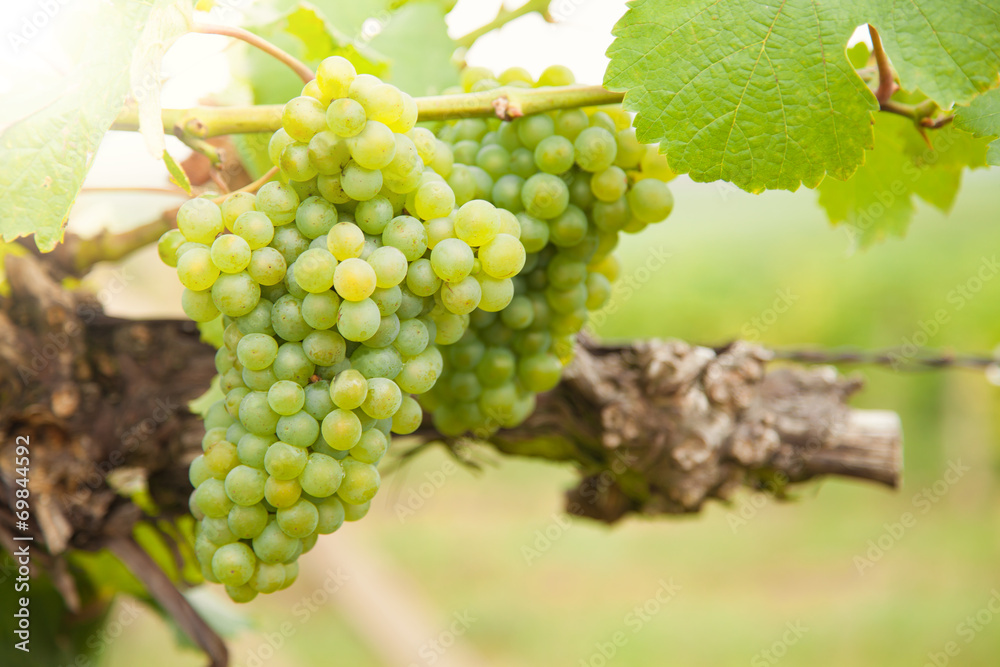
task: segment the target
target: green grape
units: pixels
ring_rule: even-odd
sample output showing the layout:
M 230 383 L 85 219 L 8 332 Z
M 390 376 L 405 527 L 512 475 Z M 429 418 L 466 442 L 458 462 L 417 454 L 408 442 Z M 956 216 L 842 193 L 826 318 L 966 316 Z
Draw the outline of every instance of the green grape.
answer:
M 517 135 L 523 145 L 530 150 L 535 150 L 541 141 L 550 136 L 554 133 L 554 122 L 552 118 L 546 114 L 536 114 L 538 115 L 527 116 L 515 121 L 517 128 Z
M 468 322 L 468 315 L 459 315 L 448 312 L 437 317 L 435 323 L 437 328 L 434 342 L 439 345 L 449 345 L 459 340 L 467 328 Z M 412 391 L 409 393 L 422 393 Z
M 211 200 L 199 197 L 185 202 L 178 210 L 176 219 L 179 231 L 189 241 L 210 245 L 218 234 L 223 233 L 224 225 L 221 208 Z
M 300 498 L 291 506 L 284 508 L 279 508 L 276 513 L 276 522 L 283 532 L 290 537 L 299 538 L 305 538 L 312 534 L 317 527 L 319 518 L 317 508 L 308 500 Z
M 383 348 L 391 345 L 398 335 L 399 329 L 399 318 L 394 314 L 390 314 L 382 317 L 379 327 L 374 334 L 363 342 L 363 346 L 374 348 Z
M 526 179 L 538 172 L 538 168 L 535 163 L 534 151 L 520 146 L 511 152 L 511 173 L 523 179 Z
M 400 304 L 394 313 L 402 319 L 407 319 L 419 316 L 422 312 L 425 304 L 424 299 L 415 295 L 405 285 L 400 287 Z
M 244 367 L 251 370 L 263 370 L 272 364 L 278 352 L 278 346 L 273 337 L 258 333 L 251 333 L 240 339 L 236 350 L 237 358 Z
M 568 109 L 558 112 L 555 119 L 555 133 L 566 138 L 573 142 L 581 132 L 589 127 L 589 118 L 586 113 L 581 109 Z
M 476 186 L 473 194 L 473 198 L 478 199 L 485 199 L 489 197 L 492 191 L 494 184 L 492 177 L 482 169 L 476 166 L 472 166 L 467 168 L 475 182 Z
M 301 540 L 286 535 L 275 521 L 268 524 L 259 535 L 252 540 L 253 551 L 262 562 L 267 564 L 286 563 L 294 559 L 301 547 Z
M 300 309 L 301 317 L 305 324 L 317 330 L 328 330 L 336 324 L 337 315 L 341 300 L 335 292 L 329 291 L 320 293 L 313 293 L 307 294 L 301 303 Z
M 358 505 L 370 501 L 378 491 L 380 484 L 380 477 L 376 468 L 370 464 L 363 463 L 348 456 L 342 463 L 344 478 L 337 492 L 338 497 L 348 505 Z
M 343 469 L 338 461 L 323 454 L 313 453 L 308 456 L 307 462 L 299 477 L 300 484 L 304 492 L 316 498 L 325 498 L 335 494 L 343 478 Z
M 319 517 L 316 529 L 317 534 L 330 534 L 339 529 L 345 520 L 345 509 L 343 504 L 338 497 L 330 497 L 317 504 L 317 508 Z
M 402 360 L 397 350 L 388 346 L 376 347 L 369 347 L 366 340 L 366 345 L 356 350 L 351 357 L 351 366 L 366 378 L 378 377 L 391 378 L 398 374 L 402 366 Z
M 299 96 L 286 103 L 282 113 L 282 126 L 289 136 L 299 142 L 308 142 L 316 133 L 326 129 L 326 111 L 322 104 L 316 99 L 308 96 Z
M 394 380 L 401 390 L 407 393 L 422 394 L 430 390 L 434 385 L 442 370 L 441 352 L 434 346 L 429 346 L 426 350 L 406 361 L 403 368 Z
M 283 152 L 285 148 L 296 141 L 286 132 L 284 128 L 279 128 L 270 138 L 268 146 L 268 153 L 271 163 L 275 165 L 279 164 Z
M 360 301 L 345 301 L 341 304 L 338 314 L 338 330 L 345 339 L 356 342 L 362 342 L 374 335 L 381 323 L 381 316 L 378 307 L 372 299 L 367 298 Z
M 428 241 L 427 248 L 432 249 L 441 241 L 448 238 L 456 238 L 454 231 L 454 220 L 450 217 L 443 217 L 430 220 L 423 225 L 426 232 Z
M 333 101 L 328 108 L 326 118 L 328 126 L 333 133 L 344 138 L 357 136 L 364 129 L 367 121 L 364 108 L 356 100 L 344 98 Z
M 476 247 L 488 242 L 499 232 L 500 224 L 500 218 L 496 208 L 487 201 L 479 200 L 472 200 L 463 205 L 454 215 L 454 231 L 456 236 L 470 246 Z
M 498 211 L 502 209 L 510 213 L 515 214 L 523 210 L 521 198 L 521 192 L 524 183 L 524 179 L 514 174 L 507 174 L 499 178 L 494 185 L 491 194 L 492 201 L 498 207 Z
M 628 188 L 628 178 L 624 171 L 620 168 L 616 166 L 612 166 L 602 171 L 594 173 L 591 179 L 591 189 L 595 197 L 602 202 L 613 202 L 625 195 Z
M 303 386 L 308 383 L 315 370 L 315 364 L 308 359 L 300 342 L 286 342 L 280 346 L 272 366 L 277 379 L 293 381 Z
M 312 196 L 306 199 L 300 204 L 296 212 L 295 225 L 305 238 L 314 239 L 326 235 L 337 222 L 338 218 L 338 213 L 335 206 L 321 197 Z
M 521 231 L 521 235 L 519 239 L 527 253 L 538 253 L 548 244 L 550 235 L 549 225 L 542 221 L 526 213 L 522 213 L 517 216 Z
M 359 258 L 348 258 L 337 264 L 333 276 L 333 287 L 342 298 L 349 302 L 361 302 L 369 298 L 377 286 L 377 275 L 375 269 L 367 262 Z
M 198 455 L 192 462 L 189 467 L 189 480 L 192 486 L 196 488 L 204 481 L 214 476 L 205 464 L 205 460 L 204 455 Z
M 286 341 L 293 342 L 301 341 L 310 333 L 312 328 L 306 323 L 302 310 L 305 302 L 287 293 L 276 301 L 272 307 L 271 318 L 272 325 L 276 334 Z
M 233 586 L 226 583 L 225 588 L 226 592 L 232 601 L 239 603 L 247 603 L 256 598 L 257 592 L 248 583 L 240 586 Z M 222 583 L 217 580 L 212 583 Z
M 499 234 L 480 248 L 479 257 L 484 272 L 491 277 L 498 279 L 510 278 L 518 274 L 524 265 L 526 258 L 525 248 L 518 239 L 507 234 Z
M 297 383 L 286 380 L 281 380 L 271 386 L 268 392 L 268 404 L 276 413 L 283 416 L 292 415 L 302 409 L 305 399 L 305 393 L 302 387 Z
M 295 261 L 293 267 L 296 284 L 308 293 L 320 293 L 327 292 L 334 284 L 334 273 L 338 261 L 324 248 L 313 248 L 303 251 Z
M 367 514 L 370 508 L 370 500 L 369 502 L 358 504 L 343 504 L 343 508 L 346 521 L 357 521 L 364 518 Z
M 318 421 L 321 421 L 334 407 L 329 394 L 329 382 L 321 380 L 316 382 L 312 382 L 304 389 L 304 401 L 303 410 L 308 414 Z
M 514 295 L 514 285 L 510 278 L 497 279 L 487 275 L 478 277 L 481 293 L 481 297 L 478 306 L 481 310 L 488 312 L 496 312 L 501 311 L 509 305 Z
M 570 204 L 561 215 L 550 221 L 549 227 L 550 231 L 550 243 L 560 247 L 568 247 L 575 246 L 581 242 L 587 234 L 588 222 L 586 214 L 582 210 Z
M 261 333 L 271 336 L 275 335 L 270 319 L 273 303 L 262 297 L 252 311 L 235 319 L 234 322 L 240 332 L 245 335 L 252 333 Z
M 275 248 L 263 247 L 252 251 L 250 261 L 246 270 L 253 280 L 264 286 L 277 285 L 283 281 L 287 268 L 284 257 Z
M 194 248 L 180 255 L 177 262 L 177 275 L 182 285 L 190 290 L 198 292 L 211 289 L 220 275 L 220 271 L 213 262 L 210 250 L 206 248 Z
M 316 81 L 323 94 L 331 99 L 346 97 L 351 86 L 357 75 L 354 66 L 349 60 L 340 56 L 332 56 L 321 61 L 316 71 Z
M 237 445 L 237 454 L 241 464 L 260 469 L 263 469 L 263 462 L 266 451 L 269 445 L 276 441 L 276 437 L 272 434 L 263 435 L 251 433 L 241 437 Z
M 425 350 L 430 341 L 429 334 L 427 327 L 421 320 L 411 318 L 400 321 L 399 332 L 393 344 L 400 353 L 408 358 L 419 354 Z
M 535 85 L 539 87 L 548 86 L 563 86 L 575 84 L 575 78 L 571 70 L 565 66 L 557 65 L 553 65 L 546 68 L 539 77 Z
M 589 127 L 580 132 L 574 141 L 574 146 L 576 153 L 576 161 L 580 168 L 590 172 L 600 172 L 612 166 L 617 153 L 617 146 L 614 135 L 609 131 L 601 127 Z
M 366 379 L 358 370 L 346 370 L 339 374 L 330 386 L 330 393 L 333 403 L 342 410 L 349 411 L 360 407 L 366 398 L 368 390 L 368 384 Z
M 653 179 L 644 179 L 637 182 L 628 193 L 627 198 L 632 214 L 641 221 L 647 223 L 653 223 L 665 219 L 673 209 L 673 197 L 667 185 L 661 181 Z
M 168 266 L 173 267 L 177 266 L 178 257 L 177 253 L 181 245 L 187 241 L 184 236 L 178 229 L 172 229 L 164 233 L 160 238 L 157 246 L 159 256 L 162 262 Z
M 386 197 L 379 195 L 369 200 L 359 203 L 355 211 L 355 218 L 357 226 L 365 233 L 375 235 L 380 234 L 393 216 L 393 205 Z
M 276 429 L 276 435 L 284 442 L 297 447 L 306 448 L 313 444 L 320 435 L 320 426 L 318 421 L 305 412 L 299 412 L 293 415 L 280 417 Z
M 240 403 L 239 412 L 239 420 L 250 433 L 260 435 L 273 435 L 279 416 L 268 405 L 266 392 L 254 391 L 247 394 Z
M 211 257 L 214 264 L 224 273 L 238 273 L 242 271 L 248 266 L 251 255 L 251 250 L 248 243 L 242 238 L 233 234 L 224 234 L 215 239 L 211 247 Z
M 247 585 L 256 592 L 263 593 L 272 593 L 278 591 L 284 586 L 286 574 L 285 565 L 278 563 L 271 564 L 263 563 L 259 563 L 253 575 Z
M 364 412 L 374 419 L 384 419 L 391 418 L 400 407 L 402 400 L 402 394 L 399 387 L 390 379 L 376 377 L 368 380 L 368 390 L 367 395 L 361 407 Z
M 297 208 L 299 204 L 299 197 L 291 187 L 276 181 L 272 181 L 262 186 L 257 194 L 257 209 L 265 214 L 275 226 L 284 225 L 294 221 Z
M 318 330 L 309 334 L 302 342 L 302 349 L 305 355 L 310 361 L 319 366 L 332 366 L 345 359 L 346 347 L 344 339 L 340 334 L 334 331 Z
M 382 187 L 383 181 L 382 173 L 377 169 L 366 169 L 353 160 L 345 166 L 340 179 L 340 185 L 346 195 L 357 201 L 365 201 L 376 196 Z
M 256 562 L 256 558 L 252 549 L 242 542 L 236 542 L 219 547 L 212 558 L 212 572 L 220 582 L 229 586 L 241 586 L 251 579 Z
M 365 243 L 364 232 L 355 224 L 351 222 L 338 222 L 329 232 L 327 236 L 327 247 L 329 251 L 340 262 L 353 258 L 359 258 Z
M 543 172 L 557 175 L 568 171 L 574 164 L 575 155 L 573 143 L 565 137 L 558 135 L 551 135 L 544 139 L 536 146 L 533 157 L 536 166 Z
M 321 196 L 335 204 L 350 204 L 352 201 L 351 197 L 344 191 L 341 183 L 342 177 L 342 173 L 338 173 L 330 175 L 320 174 L 317 178 L 317 187 Z
M 460 206 L 474 197 L 476 192 L 476 181 L 471 172 L 464 164 L 455 164 L 446 180 L 448 184 L 451 188 L 456 198 L 456 205 Z
M 510 173 L 510 153 L 501 146 L 494 144 L 489 144 L 481 147 L 476 154 L 474 163 L 488 173 L 493 179 L 497 179 L 506 174 Z
M 242 384 L 241 370 L 234 368 L 230 371 L 227 371 L 227 375 L 234 372 L 239 379 L 239 384 L 229 389 L 226 393 L 226 397 L 224 403 L 226 411 L 230 418 L 238 420 L 238 414 L 239 406 L 244 396 L 252 390 Z M 221 387 L 225 392 L 225 388 Z
M 646 147 L 636 139 L 635 129 L 627 128 L 616 133 L 617 154 L 614 164 L 623 169 L 635 169 L 639 167 L 643 158 L 646 153 Z
M 212 297 L 217 308 L 225 315 L 232 317 L 236 317 L 247 314 L 254 309 L 260 298 L 260 286 L 247 272 L 221 274 L 212 287 Z
M 308 181 L 316 176 L 318 172 L 310 157 L 309 144 L 297 142 L 293 142 L 284 148 L 280 156 L 278 165 L 285 176 L 292 181 L 297 182 Z
M 527 213 L 535 218 L 548 219 L 555 218 L 565 210 L 569 201 L 569 191 L 562 179 L 552 174 L 539 173 L 534 175 L 527 180 L 522 188 L 522 202 Z
M 376 275 L 376 287 L 384 289 L 396 286 L 406 278 L 408 265 L 405 255 L 399 250 L 390 246 L 382 246 L 373 251 L 366 261 Z
M 237 539 L 252 539 L 261 533 L 267 524 L 268 512 L 262 503 L 258 502 L 257 504 L 248 506 L 236 505 L 231 509 L 227 516 L 227 523 L 230 531 Z
M 455 206 L 455 196 L 451 189 L 445 181 L 432 180 L 421 185 L 416 191 L 414 199 L 416 216 L 424 220 L 428 220 L 449 215 Z
M 269 476 L 265 484 L 265 500 L 272 506 L 278 509 L 291 506 L 298 500 L 301 495 L 301 487 L 296 479 L 280 480 L 273 476 Z
M 469 139 L 457 141 L 453 148 L 453 157 L 455 163 L 465 165 L 476 165 L 476 157 L 480 148 L 479 142 Z
M 208 517 L 218 518 L 226 516 L 234 504 L 226 493 L 223 481 L 215 478 L 210 478 L 200 483 L 195 492 L 195 502 L 200 510 Z
M 266 247 L 274 237 L 274 227 L 270 220 L 265 214 L 255 210 L 243 212 L 235 221 L 233 227 L 234 233 L 245 241 L 251 250 L 256 250 Z
M 378 463 L 384 455 L 388 448 L 389 443 L 388 438 L 382 431 L 376 428 L 372 428 L 364 432 L 359 442 L 350 451 L 350 456 L 356 460 L 374 465 Z
M 476 366 L 476 375 L 483 387 L 487 388 L 500 386 L 512 378 L 516 369 L 516 358 L 510 350 L 500 347 L 489 347 L 485 351 L 482 358 Z
M 348 409 L 338 408 L 329 413 L 323 420 L 321 430 L 323 438 L 332 449 L 345 452 L 355 446 L 361 438 L 362 426 L 358 416 Z M 337 404 L 336 395 L 333 402 Z
M 279 441 L 270 445 L 265 456 L 264 463 L 267 474 L 279 480 L 290 480 L 298 477 L 304 468 L 308 457 L 307 450 Z
M 377 288 L 373 292 L 371 298 L 376 304 L 379 310 L 380 314 L 383 318 L 390 314 L 394 314 L 402 302 L 402 292 L 400 286 L 396 285 L 388 288 Z
M 395 248 L 402 252 L 407 262 L 412 262 L 422 257 L 428 246 L 428 235 L 422 223 L 414 217 L 404 215 L 393 218 L 385 227 L 382 232 L 382 241 L 384 246 Z
M 264 471 L 245 465 L 237 465 L 230 470 L 225 478 L 225 490 L 228 497 L 238 506 L 254 506 L 264 498 L 264 487 L 267 477 Z
M 253 193 L 236 191 L 226 196 L 220 207 L 223 219 L 225 229 L 231 232 L 235 232 L 235 225 L 236 221 L 243 213 L 247 212 L 256 211 L 256 197 Z
M 250 390 L 266 392 L 271 385 L 278 380 L 271 366 L 263 370 L 259 371 L 253 371 L 247 368 L 243 368 L 241 376 L 243 382 Z
M 446 282 L 461 282 L 472 270 L 475 260 L 473 250 L 464 240 L 456 239 L 445 239 L 435 245 L 430 255 L 430 262 L 435 274 Z
M 616 232 L 622 229 L 628 222 L 631 217 L 631 212 L 627 197 L 622 197 L 617 200 L 609 203 L 605 202 L 598 202 L 593 206 L 591 214 L 595 227 L 601 231 Z
M 400 407 L 392 417 L 392 432 L 397 434 L 404 435 L 412 433 L 418 429 L 422 422 L 423 412 L 420 406 L 415 399 L 409 396 L 404 396 Z
M 470 275 L 461 281 L 446 283 L 442 286 L 441 293 L 442 301 L 447 309 L 452 312 L 461 315 L 472 312 L 479 304 L 482 297 L 482 289 L 478 280 Z
M 518 378 L 525 388 L 529 391 L 538 393 L 547 391 L 555 387 L 560 382 L 563 365 L 557 357 L 550 353 L 543 353 L 522 358 L 518 364 Z
M 196 322 L 208 322 L 214 319 L 219 315 L 219 311 L 212 298 L 211 290 L 195 291 L 185 288 L 182 294 L 181 303 L 184 313 L 192 320 Z
M 310 242 L 294 225 L 283 226 L 276 230 L 274 237 L 271 242 L 271 247 L 277 250 L 282 256 L 285 261 L 286 266 L 290 267 L 301 253 L 309 248 Z
M 371 170 L 379 170 L 389 165 L 395 154 L 396 142 L 392 131 L 384 124 L 375 120 L 369 120 L 359 134 L 348 140 L 348 146 L 353 160 L 361 167 Z
M 567 315 L 577 310 L 585 307 L 586 299 L 586 287 L 583 285 L 578 285 L 566 290 L 560 290 L 550 287 L 545 290 L 545 296 L 550 307 L 557 313 Z
M 548 283 L 556 289 L 564 290 L 573 288 L 586 280 L 588 275 L 586 264 L 561 253 L 555 253 L 545 270 Z
M 605 306 L 610 299 L 612 289 L 611 284 L 607 277 L 602 274 L 594 272 L 589 272 L 586 281 L 587 293 L 587 298 L 585 306 L 589 310 L 597 310 Z
M 534 81 L 529 73 L 524 68 L 518 67 L 510 67 L 499 74 L 498 78 L 499 82 L 504 85 L 508 85 L 517 82 L 527 83 L 530 86 L 534 84 Z

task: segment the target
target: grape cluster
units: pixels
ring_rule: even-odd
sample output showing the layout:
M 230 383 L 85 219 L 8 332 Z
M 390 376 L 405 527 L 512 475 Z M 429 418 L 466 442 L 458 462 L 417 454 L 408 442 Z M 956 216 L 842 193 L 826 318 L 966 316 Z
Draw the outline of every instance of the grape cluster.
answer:
M 501 312 L 474 311 L 463 339 L 443 350 L 445 369 L 433 389 L 419 400 L 433 415 L 436 430 L 449 436 L 471 431 L 480 436 L 523 422 L 534 410 L 536 394 L 552 389 L 559 382 L 564 365 L 571 359 L 575 337 L 587 323 L 588 312 L 602 308 L 609 300 L 619 268 L 613 253 L 621 232 L 638 232 L 649 224 L 666 219 L 674 204 L 666 183 L 673 175 L 661 154 L 637 141 L 629 115 L 619 106 L 541 113 L 502 123 L 498 120 L 464 119 L 437 127 L 435 149 L 448 152 L 453 163 L 447 178 L 459 202 L 484 199 L 518 219 L 526 260 L 514 281 L 514 297 Z M 500 85 L 533 86 L 573 84 L 572 73 L 560 66 L 547 69 L 536 83 L 518 67 L 506 71 L 495 79 L 487 69 L 467 68 L 462 75 L 465 91 L 487 90 Z M 436 153 L 424 157 L 441 162 Z
M 233 193 L 219 205 L 203 197 L 186 202 L 177 213 L 177 228 L 160 239 L 160 258 L 178 270 L 184 312 L 196 322 L 224 321 L 223 345 L 215 360 L 224 397 L 206 413 L 203 452 L 190 463 L 191 511 L 198 520 L 195 549 L 206 580 L 223 583 L 232 600 L 243 601 L 289 586 L 297 575 L 296 559 L 323 535 L 365 515 L 380 483 L 377 465 L 389 447 L 391 434 L 411 434 L 422 422 L 423 410 L 413 396 L 428 392 L 442 371 L 443 358 L 438 346 L 460 340 L 474 311 L 500 311 L 513 299 L 513 279 L 526 261 L 517 217 L 482 200 L 468 200 L 457 208 L 453 191 L 443 178 L 452 164 L 424 162 L 415 142 L 429 138 L 415 129 L 416 107 L 411 97 L 369 75 L 357 75 L 349 61 L 335 56 L 322 62 L 315 80 L 284 107 L 282 129 L 275 133 L 268 147 L 286 182 L 268 182 L 255 194 Z
M 160 258 L 177 269 L 185 314 L 199 323 L 221 318 L 225 334 L 215 361 L 224 398 L 207 410 L 202 453 L 191 462 L 191 511 L 198 521 L 195 549 L 206 580 L 223 583 L 232 599 L 243 602 L 290 585 L 297 575 L 296 559 L 324 535 L 364 516 L 381 483 L 377 466 L 390 445 L 391 434 L 413 433 L 428 410 L 441 434 L 488 433 L 524 421 L 533 411 L 537 394 L 555 387 L 589 312 L 606 304 L 619 267 L 612 253 L 621 231 L 634 232 L 669 215 L 673 201 L 665 183 L 672 176 L 662 156 L 638 142 L 621 107 L 564 110 L 506 121 L 469 119 L 416 127 L 417 107 L 412 97 L 368 74 L 358 75 L 348 60 L 334 56 L 320 63 L 316 78 L 283 108 L 282 127 L 271 138 L 268 151 L 282 178 L 264 185 L 256 194 L 234 192 L 219 204 L 204 198 L 190 200 L 178 210 L 177 227 L 159 240 Z M 516 67 L 495 77 L 486 70 L 466 67 L 461 78 L 464 92 L 500 87 L 564 85 L 574 82 L 567 69 L 553 66 L 536 81 Z

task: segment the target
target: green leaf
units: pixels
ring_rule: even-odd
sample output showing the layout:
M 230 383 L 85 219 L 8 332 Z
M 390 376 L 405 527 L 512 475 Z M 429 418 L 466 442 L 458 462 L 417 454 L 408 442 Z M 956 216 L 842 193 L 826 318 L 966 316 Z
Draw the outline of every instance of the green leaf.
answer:
M 995 139 L 989 145 L 986 160 L 990 165 L 1000 165 L 1000 131 L 1000 89 L 993 89 L 977 97 L 968 106 L 956 107 L 954 125 L 978 137 L 987 137 Z
M 950 125 L 928 133 L 933 149 L 926 144 L 909 119 L 896 115 L 880 114 L 875 125 L 875 148 L 867 153 L 865 164 L 846 182 L 827 178 L 819 187 L 819 202 L 826 210 L 832 223 L 847 223 L 857 246 L 864 247 L 890 236 L 903 236 L 914 214 L 914 195 L 943 211 L 950 210 L 960 186 L 963 169 L 985 166 L 986 142 Z
M 458 84 L 458 70 L 452 58 L 457 45 L 448 35 L 444 9 L 441 4 L 434 2 L 411 2 L 387 16 L 381 24 L 381 31 L 371 39 L 370 45 L 389 59 L 389 73 L 388 80 L 401 89 L 415 96 L 440 94 L 444 89 Z M 419 56 L 415 57 L 414 48 L 419 48 Z
M 192 187 L 188 176 L 181 166 L 177 163 L 167 150 L 163 150 L 162 157 L 170 175 L 170 180 L 176 185 L 186 192 L 188 195 L 192 195 Z
M 845 43 L 856 27 L 869 22 L 876 26 L 905 87 L 922 89 L 943 107 L 969 99 L 995 83 L 1000 60 L 1000 12 L 988 3 L 953 3 L 946 0 L 913 0 L 904 7 L 888 0 L 872 2 L 856 0 L 791 0 L 770 4 L 746 0 L 679 2 L 675 0 L 635 0 L 615 28 L 604 85 L 626 93 L 625 106 L 638 113 L 635 122 L 640 141 L 660 143 L 672 168 L 698 181 L 727 180 L 752 193 L 771 188 L 795 190 L 801 183 L 813 188 L 827 175 L 846 180 L 864 161 L 864 150 L 872 146 L 871 113 L 878 108 L 876 100 L 845 54 Z
M 98 3 L 91 14 L 92 24 L 74 26 L 74 33 L 80 40 L 78 65 L 61 84 L 62 90 L 46 107 L 10 125 L 0 136 L 0 230 L 5 241 L 34 233 L 37 246 L 47 252 L 61 240 L 66 217 L 90 167 L 98 145 L 121 108 L 129 87 L 128 66 L 145 22 L 155 4 L 153 0 L 123 0 L 116 3 Z

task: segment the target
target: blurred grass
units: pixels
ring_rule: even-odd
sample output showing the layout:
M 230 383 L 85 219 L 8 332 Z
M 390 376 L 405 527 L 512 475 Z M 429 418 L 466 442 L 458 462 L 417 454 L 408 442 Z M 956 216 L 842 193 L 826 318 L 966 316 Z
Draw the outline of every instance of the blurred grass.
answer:
M 573 472 L 551 464 L 500 458 L 482 474 L 455 473 L 404 523 L 397 518 L 397 504 L 446 461 L 440 453 L 426 454 L 388 479 L 368 519 L 329 539 L 375 555 L 410 577 L 436 612 L 431 624 L 445 629 L 452 613 L 467 610 L 478 619 L 461 639 L 498 667 L 617 665 L 636 667 L 740 665 L 919 667 L 954 640 L 961 652 L 947 664 L 984 666 L 1000 664 L 1000 618 L 984 611 L 979 631 L 961 635 L 958 625 L 984 608 L 1000 584 L 1000 494 L 997 487 L 998 390 L 973 371 L 903 373 L 866 367 L 857 370 L 869 380 L 856 405 L 898 410 L 904 423 L 906 479 L 898 493 L 855 482 L 831 480 L 806 486 L 791 504 L 742 495 L 732 506 L 714 505 L 697 517 L 657 521 L 633 519 L 611 529 L 578 521 L 559 529 L 560 491 L 572 484 Z M 776 346 L 822 345 L 879 348 L 900 346 L 941 308 L 949 318 L 927 345 L 988 353 L 1000 339 L 1000 281 L 993 276 L 960 305 L 949 293 L 968 282 L 1000 246 L 1000 171 L 971 174 L 949 218 L 921 205 L 908 236 L 849 256 L 847 235 L 827 226 L 811 192 L 750 195 L 679 181 L 674 188 L 679 206 L 670 220 L 620 244 L 623 275 L 644 264 L 655 246 L 672 257 L 617 307 L 598 332 L 608 338 L 673 336 L 716 344 L 743 335 L 772 305 L 779 290 L 795 295 L 794 303 L 759 334 L 761 343 Z M 332 602 L 301 623 L 266 665 L 380 665 L 352 629 L 351 611 Z M 198 655 L 173 649 L 167 629 L 147 618 L 140 632 L 130 633 L 109 648 L 104 665 L 166 665 L 200 665 Z M 245 611 L 257 621 L 258 633 L 236 643 L 235 664 L 243 665 L 262 639 L 292 618 L 291 605 L 308 591 L 292 589 L 270 599 L 260 598 Z M 926 506 L 914 497 L 938 481 L 954 460 L 972 468 Z M 807 630 L 794 644 L 778 646 L 773 656 L 760 653 L 781 640 L 789 622 Z M 676 597 L 662 605 L 650 601 L 663 581 L 681 585 Z M 856 564 L 878 540 L 889 547 L 860 573 Z M 529 565 L 523 547 L 541 547 L 538 530 L 556 539 Z M 609 660 L 596 651 L 620 630 L 624 643 Z M 916 522 L 896 539 L 887 531 L 907 511 Z M 321 552 L 304 557 L 306 572 L 324 570 Z M 647 602 L 658 611 L 642 621 L 633 610 Z M 414 654 L 413 664 L 432 664 Z

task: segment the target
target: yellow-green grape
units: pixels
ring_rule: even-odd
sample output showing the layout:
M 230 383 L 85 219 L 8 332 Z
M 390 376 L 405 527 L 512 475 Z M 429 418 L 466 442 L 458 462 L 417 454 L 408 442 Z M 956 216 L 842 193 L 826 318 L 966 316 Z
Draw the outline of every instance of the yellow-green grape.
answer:
M 344 478 L 337 492 L 338 498 L 350 505 L 359 505 L 370 501 L 376 493 L 380 485 L 380 477 L 377 469 L 370 464 L 363 463 L 348 456 L 342 463 Z
M 187 241 L 184 236 L 178 229 L 173 229 L 164 233 L 159 239 L 157 248 L 160 259 L 167 265 L 171 267 L 176 267 L 178 259 L 177 252 L 181 245 Z
M 213 263 L 211 253 L 208 248 L 198 247 L 183 253 L 177 260 L 177 274 L 182 285 L 190 290 L 198 292 L 210 289 L 220 276 L 220 269 Z
M 637 182 L 629 192 L 627 197 L 632 214 L 642 222 L 651 223 L 665 219 L 673 209 L 673 197 L 667 185 L 661 181 L 653 179 L 646 179 Z
M 329 413 L 322 422 L 322 437 L 333 450 L 344 451 L 349 450 L 357 444 L 361 437 L 362 431 L 362 426 L 358 417 L 350 410 L 338 408 Z
M 186 240 L 210 245 L 218 234 L 224 230 L 224 226 L 221 208 L 211 200 L 204 198 L 194 198 L 182 204 L 177 213 L 177 222 L 178 228 Z
M 316 133 L 326 129 L 326 110 L 320 101 L 312 97 L 306 96 L 299 96 L 286 103 L 282 112 L 282 127 L 293 140 L 307 143 Z
M 219 311 L 214 302 L 210 290 L 196 291 L 185 288 L 182 294 L 181 301 L 182 308 L 185 314 L 192 320 L 196 322 L 208 322 L 218 317 Z
M 479 258 L 484 272 L 491 277 L 498 279 L 511 278 L 520 272 L 526 260 L 526 252 L 519 239 L 508 234 L 497 234 L 495 237 L 481 247 L 479 253 Z
M 353 64 L 345 58 L 338 56 L 333 56 L 322 60 L 316 71 L 316 82 L 323 94 L 331 99 L 343 98 L 347 96 L 349 89 L 357 74 Z
M 343 478 L 343 471 L 339 461 L 329 456 L 319 453 L 311 453 L 304 468 L 299 477 L 299 482 L 304 492 L 315 498 L 325 498 L 334 495 L 339 487 Z M 361 440 L 364 441 L 364 434 Z

